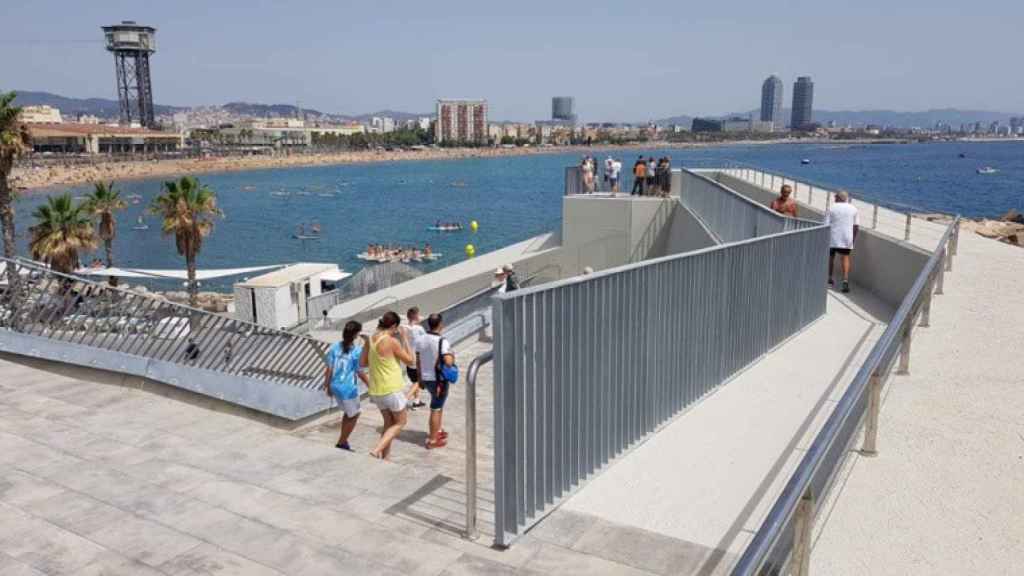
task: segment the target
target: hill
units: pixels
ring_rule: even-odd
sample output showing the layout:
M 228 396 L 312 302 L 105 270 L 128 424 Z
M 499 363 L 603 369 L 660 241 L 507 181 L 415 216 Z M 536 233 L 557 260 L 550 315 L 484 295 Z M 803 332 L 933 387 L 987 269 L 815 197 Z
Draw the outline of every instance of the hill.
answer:
M 60 109 L 63 115 L 71 117 L 83 114 L 96 116 L 102 118 L 117 118 L 119 114 L 119 104 L 117 100 L 98 98 L 71 98 L 40 91 L 17 91 L 15 102 L 17 106 L 47 105 Z M 162 105 L 154 105 L 154 112 L 158 115 L 167 114 L 185 110 L 188 108 Z

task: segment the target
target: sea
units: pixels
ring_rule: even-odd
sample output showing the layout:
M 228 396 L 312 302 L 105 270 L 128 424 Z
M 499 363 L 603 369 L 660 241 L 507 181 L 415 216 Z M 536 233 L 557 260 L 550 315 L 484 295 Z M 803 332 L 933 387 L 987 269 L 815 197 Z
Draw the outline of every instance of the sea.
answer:
M 1024 141 L 880 144 L 778 144 L 637 150 L 599 148 L 568 154 L 544 154 L 475 159 L 404 161 L 198 174 L 200 181 L 214 190 L 225 217 L 217 221 L 212 235 L 204 241 L 198 263 L 200 269 L 247 267 L 297 262 L 332 262 L 353 273 L 367 264 L 356 257 L 371 243 L 401 246 L 429 246 L 443 257 L 433 263 L 411 264 L 427 272 L 465 259 L 465 246 L 472 243 L 478 255 L 559 227 L 565 167 L 577 164 L 586 152 L 601 161 L 611 154 L 622 161 L 626 172 L 638 155 L 671 158 L 673 167 L 705 167 L 745 164 L 834 188 L 925 212 L 959 213 L 969 217 L 997 217 L 1012 209 L 1024 212 Z M 116 182 L 123 196 L 138 195 L 142 198 L 119 215 L 119 232 L 114 244 L 115 264 L 130 268 L 184 269 L 183 258 L 176 253 L 174 239 L 162 235 L 158 220 L 145 212 L 166 178 Z M 40 189 L 22 194 L 15 207 L 21 254 L 27 253 L 26 228 L 32 224 L 31 212 L 49 195 L 69 192 L 76 197 L 88 193 L 89 185 Z M 308 230 L 315 222 L 322 229 L 319 241 L 293 238 L 301 224 Z M 438 222 L 460 222 L 466 227 L 461 232 L 436 232 L 428 229 Z M 236 278 L 209 281 L 203 290 L 228 291 Z M 102 250 L 81 256 L 84 264 L 102 255 Z M 980 175 L 977 169 L 990 165 L 997 173 Z M 149 229 L 133 230 L 140 215 Z M 479 224 L 474 233 L 468 225 L 473 220 Z

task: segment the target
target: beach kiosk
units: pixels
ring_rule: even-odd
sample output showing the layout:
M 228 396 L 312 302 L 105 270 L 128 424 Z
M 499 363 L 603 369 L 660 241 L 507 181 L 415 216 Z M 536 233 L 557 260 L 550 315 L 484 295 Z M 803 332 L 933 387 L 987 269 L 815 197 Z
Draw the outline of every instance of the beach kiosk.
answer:
M 237 319 L 276 329 L 287 329 L 307 321 L 307 300 L 331 289 L 349 274 L 341 271 L 336 264 L 320 263 L 299 263 L 259 276 L 234 284 L 235 312 Z

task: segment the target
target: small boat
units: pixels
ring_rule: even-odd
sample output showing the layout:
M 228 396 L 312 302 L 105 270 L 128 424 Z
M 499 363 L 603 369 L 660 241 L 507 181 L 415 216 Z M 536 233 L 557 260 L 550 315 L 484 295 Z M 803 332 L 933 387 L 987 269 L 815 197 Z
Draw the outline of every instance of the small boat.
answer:
M 271 196 L 276 197 L 288 197 L 292 194 L 291 193 L 286 191 L 280 190 L 282 191 L 276 191 L 271 193 Z
M 319 235 L 305 235 L 293 234 L 292 237 L 293 239 L 304 240 L 320 240 L 322 237 Z
M 318 197 L 331 198 L 335 197 L 336 195 L 335 193 L 331 192 L 322 192 L 317 194 Z
M 803 165 L 807 165 L 811 163 L 811 160 L 806 158 L 805 158 L 801 160 L 801 164 Z
M 977 173 L 981 175 L 996 174 L 998 170 L 990 166 L 986 166 L 977 169 Z
M 466 182 L 462 180 L 457 180 L 450 183 L 450 186 L 459 188 L 466 187 Z
M 256 186 L 252 185 L 246 185 L 242 187 L 243 192 L 244 191 L 252 191 L 256 189 Z
M 126 196 L 126 199 L 130 201 L 131 204 L 136 205 L 140 204 L 142 200 L 142 196 L 137 194 L 133 194 Z
M 436 225 L 434 226 L 429 226 L 428 230 L 432 231 L 443 232 L 454 232 L 461 231 L 465 228 L 461 225 L 442 225 L 438 226 Z
M 959 159 L 960 158 L 965 158 L 967 157 L 966 153 L 961 152 L 961 153 L 958 154 Z
M 148 224 L 145 223 L 142 214 L 137 219 L 136 225 L 131 229 L 136 230 L 148 230 L 149 228 Z

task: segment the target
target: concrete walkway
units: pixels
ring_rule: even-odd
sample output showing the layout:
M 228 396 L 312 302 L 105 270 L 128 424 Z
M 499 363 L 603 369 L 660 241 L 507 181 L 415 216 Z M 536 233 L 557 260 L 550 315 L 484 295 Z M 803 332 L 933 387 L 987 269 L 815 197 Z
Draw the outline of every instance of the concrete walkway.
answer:
M 1020 361 L 1024 343 L 1024 250 L 964 232 L 961 236 L 954 274 L 947 274 L 945 294 L 933 300 L 930 328 L 920 328 L 914 333 L 910 376 L 893 376 L 886 386 L 880 419 L 879 456 L 870 459 L 852 453 L 819 520 L 811 556 L 813 574 L 848 575 L 1021 574 L 1024 557 L 1024 370 Z
M 609 522 L 631 526 L 687 542 L 692 551 L 683 574 L 717 574 L 727 572 L 760 523 L 803 453 L 884 328 L 884 322 L 892 313 L 869 294 L 843 295 L 831 292 L 826 315 L 660 430 L 638 448 L 619 459 L 597 478 L 588 483 L 531 534 L 560 533 L 563 539 L 570 537 L 572 527 L 558 519 L 563 511 L 588 514 Z
M 393 462 L 374 461 L 366 453 L 378 435 L 379 413 L 367 403 L 352 442 L 359 452 L 343 452 L 333 447 L 337 434 L 337 416 L 298 430 L 281 430 L 262 420 L 231 413 L 236 409 L 201 397 L 184 397 L 174 389 L 112 374 L 0 355 L 0 575 L 280 575 L 359 575 L 578 574 L 668 575 L 674 573 L 673 553 L 684 550 L 682 542 L 583 515 L 576 519 L 594 530 L 583 547 L 525 535 L 509 550 L 493 550 L 493 474 L 490 367 L 482 369 L 479 399 L 479 492 L 481 538 L 475 542 L 464 540 L 464 387 L 455 386 L 447 411 L 451 443 L 443 450 L 425 451 L 426 411 L 412 412 L 409 426 L 393 447 Z M 606 550 L 628 539 L 644 550 L 661 551 L 659 556 L 609 557 Z M 479 343 L 457 347 L 463 366 L 490 345 Z

